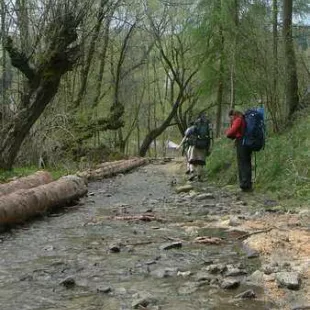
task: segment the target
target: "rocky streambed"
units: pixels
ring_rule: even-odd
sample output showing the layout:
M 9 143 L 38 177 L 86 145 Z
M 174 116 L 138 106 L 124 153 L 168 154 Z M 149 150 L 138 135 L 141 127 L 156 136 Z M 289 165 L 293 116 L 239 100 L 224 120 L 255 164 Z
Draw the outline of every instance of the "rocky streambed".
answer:
M 0 301 L 2 310 L 24 310 L 70 309 L 74 310 L 163 309 L 187 310 L 192 309 L 220 310 L 249 309 L 255 310 L 270 309 L 294 309 L 307 309 L 307 299 L 303 297 L 305 292 L 305 281 L 288 261 L 274 261 L 267 263 L 262 259 L 260 251 L 243 242 L 250 234 L 241 224 L 246 220 L 254 220 L 263 216 L 260 212 L 248 206 L 244 199 L 220 189 L 209 186 L 207 182 L 185 184 L 179 163 L 167 163 L 155 162 L 131 173 L 89 184 L 89 195 L 78 205 L 49 215 L 42 219 L 17 228 L 0 236 Z M 267 292 L 266 280 L 291 293 L 284 305 Z M 256 228 L 260 235 L 271 231 Z

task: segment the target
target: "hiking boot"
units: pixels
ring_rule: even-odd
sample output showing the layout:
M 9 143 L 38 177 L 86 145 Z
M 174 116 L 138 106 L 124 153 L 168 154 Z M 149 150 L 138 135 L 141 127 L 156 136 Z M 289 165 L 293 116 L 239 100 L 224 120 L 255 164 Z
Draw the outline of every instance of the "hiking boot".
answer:
M 188 170 L 184 173 L 187 175 L 188 175 L 192 172 L 189 170 Z

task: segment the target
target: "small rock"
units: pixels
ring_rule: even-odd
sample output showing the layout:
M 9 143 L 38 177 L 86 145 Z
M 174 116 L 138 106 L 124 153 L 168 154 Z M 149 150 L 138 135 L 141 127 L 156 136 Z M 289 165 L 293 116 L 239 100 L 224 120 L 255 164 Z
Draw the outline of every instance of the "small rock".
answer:
M 179 271 L 177 272 L 177 276 L 188 277 L 193 273 L 191 271 L 187 271 L 183 272 Z
M 214 274 L 222 273 L 226 271 L 227 271 L 227 266 L 223 264 L 212 264 L 205 268 L 209 273 Z
M 157 302 L 156 301 L 152 295 L 146 292 L 141 292 L 134 295 L 133 296 L 134 299 L 132 303 L 132 308 L 135 309 L 146 308 L 153 303 Z
M 112 291 L 112 288 L 108 286 L 101 286 L 97 287 L 97 292 L 100 293 L 108 293 Z
M 119 253 L 120 251 L 120 246 L 118 245 L 112 245 L 109 247 L 109 251 L 112 253 Z
M 252 290 L 247 290 L 235 296 L 235 298 L 240 299 L 251 299 L 256 298 L 256 295 L 254 291 Z
M 264 273 L 259 270 L 257 270 L 251 274 L 247 279 L 247 281 L 248 281 L 254 284 L 259 285 L 263 284 L 264 280 Z
M 210 273 L 204 272 L 198 272 L 196 276 L 196 280 L 199 282 L 203 281 L 207 281 L 209 282 L 214 279 L 214 276 L 209 274 Z
M 191 185 L 186 185 L 182 186 L 176 188 L 176 193 L 187 193 L 194 189 L 195 188 Z
M 276 266 L 274 266 L 270 264 L 266 265 L 263 265 L 262 268 L 262 272 L 263 270 L 264 274 L 269 275 L 273 273 L 278 272 L 278 267 Z
M 300 287 L 300 278 L 298 273 L 294 272 L 280 272 L 276 274 L 276 278 L 279 287 L 286 287 L 289 289 L 294 290 L 298 290 Z
M 227 268 L 229 269 L 225 272 L 225 276 L 228 277 L 235 277 L 247 274 L 248 273 L 244 270 L 242 270 L 238 268 Z
M 197 195 L 195 199 L 198 201 L 200 201 L 208 199 L 215 199 L 215 198 L 214 194 L 210 193 L 205 193 Z
M 165 278 L 169 277 L 176 276 L 179 270 L 178 268 L 158 268 L 160 269 L 153 270 L 151 273 L 152 276 L 159 278 Z
M 241 221 L 237 218 L 239 217 L 232 216 L 232 218 L 231 216 L 228 224 L 230 226 L 235 226 L 233 227 L 241 225 Z
M 67 288 L 71 288 L 75 286 L 76 284 L 75 279 L 71 276 L 70 276 L 66 278 L 60 282 L 60 285 L 62 285 Z
M 181 248 L 182 246 L 182 242 L 176 241 L 177 242 L 167 243 L 166 243 L 160 246 L 160 250 L 168 250 L 176 248 Z
M 259 252 L 254 249 L 253 249 L 246 244 L 244 242 L 243 247 L 244 251 L 245 250 L 247 257 L 247 258 L 252 259 L 250 258 L 255 258 L 259 257 Z
M 310 305 L 297 305 L 299 306 L 295 306 L 291 309 L 294 310 L 310 310 Z
M 240 283 L 240 281 L 236 279 L 234 279 L 226 278 L 226 280 L 225 278 L 221 284 L 221 288 L 224 289 L 234 289 L 238 287 L 239 287 Z

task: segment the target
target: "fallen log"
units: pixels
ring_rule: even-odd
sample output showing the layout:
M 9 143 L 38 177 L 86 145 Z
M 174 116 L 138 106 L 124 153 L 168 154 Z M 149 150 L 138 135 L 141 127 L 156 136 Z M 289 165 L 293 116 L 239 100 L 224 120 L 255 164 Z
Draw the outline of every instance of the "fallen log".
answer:
M 74 175 L 65 176 L 53 182 L 29 189 L 23 189 L 1 197 L 0 202 L 0 225 L 8 225 L 21 223 L 32 217 L 43 214 L 50 209 L 62 206 L 74 201 L 83 196 L 87 193 L 87 185 L 83 179 Z
M 38 171 L 28 176 L 19 178 L 15 180 L 11 181 L 7 183 L 0 184 L 0 197 L 6 195 L 7 195 L 21 189 L 28 189 L 33 188 L 37 186 L 49 183 L 53 181 L 53 179 L 50 173 L 46 171 Z
M 110 177 L 120 173 L 125 173 L 135 168 L 143 165 L 147 163 L 148 161 L 147 159 L 143 158 L 134 158 L 130 159 L 104 163 L 99 166 L 99 168 L 92 170 L 90 169 L 82 172 L 78 172 L 77 175 L 84 178 L 88 180 L 98 180 L 104 178 Z

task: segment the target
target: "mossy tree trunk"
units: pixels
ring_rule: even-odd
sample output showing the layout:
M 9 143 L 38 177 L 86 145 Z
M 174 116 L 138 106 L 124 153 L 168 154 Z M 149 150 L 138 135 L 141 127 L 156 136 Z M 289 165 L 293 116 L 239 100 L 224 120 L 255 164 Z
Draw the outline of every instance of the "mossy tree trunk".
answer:
M 61 77 L 70 70 L 76 62 L 79 54 L 78 46 L 72 44 L 77 40 L 77 35 L 76 30 L 80 22 L 81 18 L 65 11 L 60 11 L 57 21 L 52 21 L 48 26 L 48 42 L 45 42 L 45 51 L 39 55 L 32 55 L 32 58 L 36 59 L 36 65 L 32 64 L 29 56 L 15 47 L 11 37 L 6 37 L 5 48 L 11 59 L 12 65 L 18 69 L 25 77 L 26 81 L 26 85 L 23 91 L 21 98 L 20 108 L 13 117 L 0 131 L 1 136 L 0 147 L 0 168 L 7 170 L 11 169 L 13 165 L 21 145 L 31 128 L 57 93 Z

